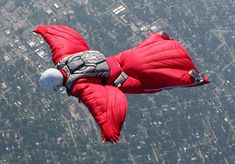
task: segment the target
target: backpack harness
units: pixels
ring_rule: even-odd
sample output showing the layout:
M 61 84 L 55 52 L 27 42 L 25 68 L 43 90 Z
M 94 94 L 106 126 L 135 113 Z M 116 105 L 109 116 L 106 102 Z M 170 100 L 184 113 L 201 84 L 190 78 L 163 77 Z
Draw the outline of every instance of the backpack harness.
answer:
M 62 69 L 65 71 L 68 78 L 65 85 L 68 95 L 71 95 L 71 89 L 74 83 L 81 78 L 90 78 L 94 77 L 101 78 L 102 82 L 105 84 L 106 78 L 107 80 L 110 74 L 110 69 L 106 61 L 106 60 L 105 56 L 101 53 L 97 51 L 91 51 L 93 50 L 89 51 L 85 51 L 73 54 L 66 57 L 59 61 L 57 65 L 56 66 L 58 70 Z M 114 86 L 119 87 L 124 83 L 128 76 L 128 75 L 123 72 L 116 78 L 113 83 Z

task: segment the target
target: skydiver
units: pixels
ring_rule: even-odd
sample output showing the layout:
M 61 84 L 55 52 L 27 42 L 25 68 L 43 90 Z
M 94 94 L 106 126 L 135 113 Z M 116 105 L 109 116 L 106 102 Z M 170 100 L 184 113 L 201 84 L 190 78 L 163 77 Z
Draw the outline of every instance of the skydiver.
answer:
M 58 90 L 61 86 L 65 86 L 68 94 L 76 97 L 86 105 L 99 126 L 101 130 L 103 142 L 107 142 L 116 143 L 119 139 L 121 130 L 125 119 L 127 108 L 127 101 L 124 93 L 155 93 L 167 89 L 171 89 L 177 87 L 192 87 L 202 85 L 209 83 L 208 77 L 196 68 L 184 47 L 175 39 L 170 37 L 164 33 L 153 33 L 149 36 L 141 43 L 132 49 L 126 50 L 118 54 L 106 58 L 101 52 L 91 50 L 87 43 L 79 33 L 69 27 L 62 25 L 43 25 L 37 27 L 34 31 L 42 36 L 50 46 L 52 53 L 52 60 L 57 68 L 50 68 L 43 72 L 39 80 L 40 85 L 43 90 L 52 91 Z

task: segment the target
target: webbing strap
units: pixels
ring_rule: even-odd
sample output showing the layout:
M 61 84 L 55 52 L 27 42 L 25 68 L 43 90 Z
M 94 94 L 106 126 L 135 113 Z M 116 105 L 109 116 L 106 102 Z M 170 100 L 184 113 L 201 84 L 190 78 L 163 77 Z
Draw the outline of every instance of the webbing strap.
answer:
M 120 87 L 126 80 L 128 77 L 128 75 L 124 72 L 122 71 L 121 73 L 116 79 L 113 83 L 116 87 Z

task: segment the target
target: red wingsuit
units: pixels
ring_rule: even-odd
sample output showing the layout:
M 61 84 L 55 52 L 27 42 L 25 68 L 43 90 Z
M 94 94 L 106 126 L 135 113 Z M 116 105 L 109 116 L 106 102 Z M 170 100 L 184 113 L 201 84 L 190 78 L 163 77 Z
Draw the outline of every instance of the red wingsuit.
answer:
M 176 40 L 168 37 L 169 36 L 163 34 L 153 33 L 137 46 L 131 49 L 122 52 L 116 55 L 107 58 L 106 60 L 110 68 L 110 75 L 104 86 L 100 78 L 83 78 L 78 80 L 73 86 L 71 90 L 71 94 L 77 97 L 86 105 L 101 129 L 103 142 L 107 141 L 114 143 L 118 141 L 125 118 L 127 109 L 127 100 L 124 93 L 152 93 L 160 91 L 164 89 L 168 89 L 176 87 L 189 87 L 201 85 L 209 83 L 208 77 L 204 74 L 204 81 L 199 83 L 195 83 L 195 79 L 189 75 L 189 71 L 193 69 L 199 73 L 198 69 L 196 68 L 184 47 Z M 37 27 L 34 31 L 42 36 L 50 46 L 52 53 L 52 59 L 55 65 L 66 56 L 79 52 L 90 50 L 89 46 L 80 34 L 74 30 L 64 25 L 43 25 Z M 127 80 L 118 88 L 112 85 L 115 80 L 123 70 L 128 76 Z M 66 73 L 62 71 L 65 81 L 67 78 Z

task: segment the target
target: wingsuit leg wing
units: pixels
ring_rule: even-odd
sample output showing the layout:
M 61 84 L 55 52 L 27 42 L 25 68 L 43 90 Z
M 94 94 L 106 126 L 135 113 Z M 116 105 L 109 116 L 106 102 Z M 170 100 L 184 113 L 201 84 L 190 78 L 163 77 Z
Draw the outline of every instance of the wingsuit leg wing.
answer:
M 209 83 L 208 77 L 204 74 L 201 82 L 197 82 L 194 77 L 190 75 L 190 71 L 195 70 L 196 74 L 201 74 L 197 68 L 194 64 L 189 54 L 180 42 L 175 39 L 163 34 L 153 33 L 137 46 L 131 49 L 126 50 L 118 54 L 113 57 L 121 67 L 122 71 L 128 75 L 127 79 L 120 88 L 124 93 L 152 93 L 167 89 L 170 89 L 178 87 L 192 87 L 202 85 Z

